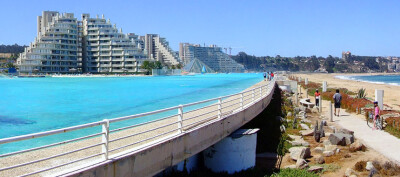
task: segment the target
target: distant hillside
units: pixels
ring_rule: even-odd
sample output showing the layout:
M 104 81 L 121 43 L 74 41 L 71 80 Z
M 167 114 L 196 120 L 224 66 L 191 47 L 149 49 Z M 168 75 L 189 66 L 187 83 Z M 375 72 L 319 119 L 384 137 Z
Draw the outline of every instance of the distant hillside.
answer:
M 26 46 L 21 46 L 17 44 L 13 44 L 15 45 L 0 45 L 0 53 L 19 53 L 23 52 L 25 47 L 28 47 Z
M 237 62 L 244 65 L 247 70 L 252 71 L 259 71 L 257 72 L 281 70 L 298 72 L 296 71 L 304 71 L 313 72 L 317 70 L 322 71 L 326 71 L 330 73 L 349 73 L 372 72 L 382 72 L 387 71 L 388 65 L 390 61 L 382 59 L 377 62 L 376 58 L 381 58 L 383 57 L 361 56 L 352 56 L 347 62 L 337 57 L 333 57 L 330 55 L 327 57 L 316 57 L 315 55 L 306 57 L 305 56 L 287 57 L 283 57 L 279 55 L 274 57 L 270 56 L 263 56 L 259 57 L 250 55 L 248 55 L 244 52 L 240 52 L 236 55 L 230 57 Z

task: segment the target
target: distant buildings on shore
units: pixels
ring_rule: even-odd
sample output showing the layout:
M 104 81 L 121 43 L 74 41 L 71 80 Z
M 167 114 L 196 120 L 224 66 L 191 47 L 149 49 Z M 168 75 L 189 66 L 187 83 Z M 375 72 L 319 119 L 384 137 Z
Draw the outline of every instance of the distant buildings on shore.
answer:
M 229 55 L 223 52 L 222 53 L 222 48 L 215 45 L 211 45 L 208 47 L 202 47 L 198 44 L 180 43 L 179 57 L 180 57 L 185 65 L 184 70 L 190 72 L 197 72 L 201 71 L 206 72 L 210 71 L 223 72 L 244 72 L 245 69 L 243 65 L 236 62 L 236 61 L 229 57 Z
M 131 33 L 125 34 L 119 29 L 111 23 L 110 19 L 106 20 L 103 14 L 100 19 L 99 16 L 91 17 L 90 14 L 82 14 L 80 21 L 75 17 L 73 13 L 61 13 L 54 11 L 44 11 L 37 19 L 37 36 L 33 42 L 22 52 L 16 62 L 20 73 L 134 73 L 143 71 L 140 67 L 145 60 L 152 61 L 161 61 L 163 65 L 171 67 L 182 66 L 195 62 L 209 69 L 210 72 L 244 72 L 244 66 L 235 62 L 217 46 L 203 47 L 186 43 L 180 45 L 180 49 L 179 54 L 171 49 L 167 40 L 161 37 L 157 34 L 148 34 L 141 36 Z

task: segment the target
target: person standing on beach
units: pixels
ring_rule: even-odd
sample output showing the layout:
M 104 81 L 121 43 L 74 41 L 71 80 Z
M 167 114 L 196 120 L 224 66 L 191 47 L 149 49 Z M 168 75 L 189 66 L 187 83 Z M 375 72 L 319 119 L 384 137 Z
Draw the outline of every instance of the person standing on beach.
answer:
M 271 80 L 274 78 L 274 74 L 275 73 L 271 72 Z
M 319 93 L 318 89 L 316 89 L 315 94 L 315 102 L 316 106 L 319 106 L 320 93 Z
M 336 89 L 336 93 L 333 96 L 334 104 L 335 108 L 334 115 L 336 116 L 340 116 L 340 110 L 342 97 L 340 93 L 339 94 L 339 89 Z M 337 111 L 337 115 L 336 113 Z

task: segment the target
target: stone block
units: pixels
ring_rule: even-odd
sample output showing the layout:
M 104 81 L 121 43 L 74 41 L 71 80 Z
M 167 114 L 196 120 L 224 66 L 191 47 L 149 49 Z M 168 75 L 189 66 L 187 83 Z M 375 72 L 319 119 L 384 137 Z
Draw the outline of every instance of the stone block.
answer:
M 321 172 L 324 168 L 320 166 L 312 166 L 306 171 L 316 173 Z
M 323 154 L 325 157 L 329 157 L 334 155 L 335 153 L 332 151 L 324 151 Z
M 325 162 L 324 157 L 321 155 L 316 155 L 314 159 L 315 163 L 320 164 L 324 164 Z
M 318 147 L 314 148 L 313 152 L 316 153 L 323 153 L 324 150 L 326 150 L 322 147 Z
M 313 136 L 314 133 L 313 130 L 301 130 L 300 132 L 302 136 Z
M 298 159 L 296 163 L 296 168 L 303 169 L 307 167 L 308 167 L 308 162 L 307 164 L 306 160 L 302 159 Z
M 292 159 L 297 161 L 299 159 L 306 159 L 310 157 L 311 156 L 311 152 L 309 147 L 293 147 L 289 149 L 290 155 L 290 156 Z
M 338 133 L 333 133 L 335 134 L 330 134 L 329 138 L 328 138 L 331 144 L 336 145 L 340 145 L 345 146 L 350 144 L 354 142 L 354 136 L 350 134 Z
M 309 130 L 310 129 L 308 125 L 304 124 L 300 124 L 301 128 L 304 130 Z

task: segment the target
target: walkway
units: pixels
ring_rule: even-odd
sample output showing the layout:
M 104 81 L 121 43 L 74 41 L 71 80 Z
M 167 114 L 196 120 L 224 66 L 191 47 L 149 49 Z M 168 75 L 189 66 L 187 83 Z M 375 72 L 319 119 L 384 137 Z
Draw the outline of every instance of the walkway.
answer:
M 395 161 L 400 165 L 400 139 L 397 138 L 384 131 L 374 130 L 369 128 L 362 116 L 348 113 L 342 108 L 340 112 L 340 117 L 335 116 L 333 117 L 334 123 L 346 129 L 354 131 L 355 137 L 362 141 L 366 146 L 375 150 L 391 160 Z M 324 100 L 323 105 L 323 112 L 326 118 L 329 120 L 329 107 L 325 107 L 330 103 Z

